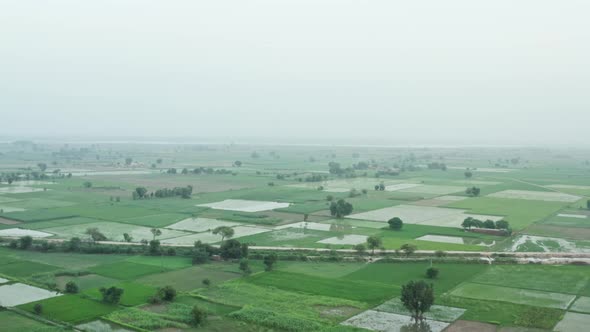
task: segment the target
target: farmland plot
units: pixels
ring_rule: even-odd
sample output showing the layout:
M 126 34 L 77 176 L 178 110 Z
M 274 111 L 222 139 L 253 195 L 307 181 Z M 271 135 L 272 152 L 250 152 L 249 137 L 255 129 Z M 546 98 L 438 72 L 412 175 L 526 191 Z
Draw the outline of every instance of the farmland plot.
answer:
M 590 315 L 575 313 L 571 312 L 567 312 L 562 320 L 555 326 L 554 331 L 563 332 L 574 332 L 585 331 L 590 324 Z
M 14 194 L 29 193 L 43 191 L 45 190 L 42 188 L 38 188 L 22 186 L 11 186 L 9 187 L 0 187 L 0 194 Z
M 2 211 L 6 213 L 11 212 L 21 212 L 26 210 L 22 208 L 8 206 L 4 205 L 0 205 L 0 211 Z
M 85 233 L 88 228 L 96 228 L 110 240 L 115 241 L 123 241 L 123 234 L 126 233 L 133 237 L 133 242 L 138 242 L 144 239 L 148 240 L 153 238 L 153 234 L 151 232 L 151 228 L 126 224 L 111 222 L 96 222 L 79 225 L 75 225 L 55 227 L 44 229 L 45 231 L 53 233 L 62 238 L 69 238 L 74 237 L 87 238 L 90 236 Z M 157 238 L 162 239 L 166 239 L 187 235 L 188 233 L 180 231 L 164 229 L 161 229 L 162 234 Z
M 386 186 L 392 185 L 402 182 L 398 180 L 383 180 L 375 178 L 352 178 L 350 179 L 339 179 L 319 182 L 303 183 L 299 184 L 289 185 L 289 187 L 303 188 L 310 189 L 316 189 L 320 186 L 322 186 L 324 191 L 329 192 L 347 192 L 353 189 L 362 190 L 362 189 L 373 190 L 375 185 L 382 183 Z
M 367 310 L 343 322 L 342 325 L 350 326 L 367 329 L 372 331 L 389 332 L 401 332 L 405 326 L 411 326 L 413 322 L 410 316 L 401 315 L 387 312 L 381 312 L 373 310 Z M 425 321 L 430 327 L 430 332 L 439 332 L 445 329 L 449 325 L 448 323 L 426 319 Z
M 278 230 L 290 228 L 301 229 L 307 229 L 323 231 L 328 231 L 332 228 L 332 224 L 327 224 L 311 222 L 298 222 L 290 224 L 275 227 L 275 230 Z
M 454 186 L 432 185 L 421 185 L 412 187 L 408 188 L 399 190 L 403 192 L 415 193 L 419 193 L 439 195 L 445 195 L 465 191 L 465 187 Z
M 464 239 L 461 237 L 448 236 L 434 235 L 425 235 L 418 238 L 416 238 L 416 240 L 425 241 L 436 242 L 447 243 L 464 244 Z
M 343 245 L 355 245 L 363 243 L 365 243 L 368 237 L 369 236 L 362 235 L 358 235 L 351 234 L 347 235 L 344 235 L 340 237 L 333 237 L 325 239 L 318 241 L 318 243 L 326 244 Z
M 424 317 L 431 320 L 435 320 L 447 322 L 452 322 L 459 318 L 467 310 L 465 309 L 445 306 L 437 305 L 433 305 L 428 312 L 424 313 Z M 399 298 L 395 298 L 384 303 L 373 309 L 377 311 L 386 312 L 408 316 L 411 316 L 411 313 L 406 309 L 402 303 Z
M 553 192 L 532 191 L 524 190 L 506 190 L 498 192 L 489 195 L 486 197 L 491 197 L 511 199 L 534 200 L 546 201 L 553 202 L 574 202 L 579 201 L 581 197 L 573 195 L 561 193 Z
M 40 288 L 27 285 L 25 284 L 17 283 L 8 285 L 0 286 L 0 306 L 11 307 L 58 296 L 62 295 L 54 291 L 51 291 Z
M 507 250 L 514 252 L 520 251 L 537 252 L 580 252 L 585 253 L 590 252 L 590 241 L 574 241 L 561 238 L 547 237 L 528 235 L 520 235 L 513 239 L 511 245 Z
M 15 228 L 9 228 L 11 229 L 6 229 L 0 230 L 0 236 L 13 237 L 30 236 L 34 238 L 42 238 L 49 237 L 53 236 L 53 234 L 45 232 L 25 229 Z
M 575 295 L 539 291 L 533 290 L 512 288 L 506 287 L 486 285 L 471 283 L 465 283 L 451 292 L 452 295 L 460 297 L 483 300 L 499 301 L 543 307 L 561 309 L 565 309 L 575 300 Z
M 394 217 L 400 217 L 405 223 L 412 224 L 418 224 L 436 226 L 455 227 L 459 227 L 465 218 L 472 217 L 481 220 L 499 220 L 503 217 L 487 215 L 468 214 L 466 210 L 445 208 L 425 206 L 403 205 L 399 205 L 391 207 L 370 211 L 351 215 L 346 218 L 369 220 L 385 222 Z
M 237 199 L 228 199 L 226 200 L 212 203 L 202 204 L 196 205 L 203 207 L 209 207 L 214 209 L 235 211 L 248 212 L 255 212 L 266 211 L 275 209 L 286 208 L 290 206 L 290 203 L 285 203 L 266 201 L 243 200 Z
M 211 230 L 221 226 L 233 226 L 240 225 L 239 223 L 207 218 L 188 218 L 166 227 L 167 228 L 178 230 L 196 232 L 203 232 Z

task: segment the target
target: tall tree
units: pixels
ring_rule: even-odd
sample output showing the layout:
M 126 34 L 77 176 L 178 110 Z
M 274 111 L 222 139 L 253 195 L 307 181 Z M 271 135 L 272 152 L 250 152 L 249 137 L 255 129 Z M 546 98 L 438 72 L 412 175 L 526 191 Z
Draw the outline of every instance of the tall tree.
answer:
M 372 250 L 371 254 L 373 255 L 375 250 L 376 249 L 381 247 L 382 243 L 382 241 L 380 237 L 373 235 L 374 236 L 369 236 L 367 239 L 367 247 Z
M 160 229 L 156 228 L 153 228 L 150 230 L 153 235 L 153 240 L 155 240 L 158 235 L 159 237 L 162 233 L 162 231 Z
M 401 230 L 403 226 L 403 221 L 398 217 L 393 217 L 395 218 L 391 218 L 388 222 L 390 229 L 397 230 Z
M 411 281 L 407 284 L 402 286 L 401 301 L 406 309 L 410 312 L 412 317 L 416 323 L 424 320 L 424 313 L 428 311 L 434 302 L 434 290 L 432 285 L 421 280 L 419 281 Z
M 222 243 L 226 238 L 230 239 L 229 238 L 233 237 L 234 233 L 234 229 L 230 227 L 226 226 L 219 226 L 212 231 L 213 234 L 217 235 L 217 234 L 221 235 L 222 239 L 221 240 Z
M 337 218 L 341 218 L 344 216 L 351 214 L 353 210 L 353 208 L 352 204 L 347 202 L 343 199 L 340 199 L 336 202 L 331 201 L 330 207 L 330 211 L 331 215 L 336 217 Z

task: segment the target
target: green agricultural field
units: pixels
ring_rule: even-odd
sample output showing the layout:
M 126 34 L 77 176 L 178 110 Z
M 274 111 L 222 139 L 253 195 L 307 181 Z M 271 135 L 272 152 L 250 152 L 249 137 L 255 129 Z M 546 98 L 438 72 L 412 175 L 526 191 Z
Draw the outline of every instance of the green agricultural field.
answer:
M 305 274 L 310 276 L 314 276 L 328 278 L 339 278 L 356 271 L 367 265 L 366 263 L 330 262 L 329 263 L 323 262 L 281 262 L 277 267 L 278 270 L 285 272 L 300 274 Z
M 13 312 L 9 311 L 0 311 L 0 331 L 11 332 L 17 332 L 32 331 L 38 329 L 49 327 L 35 320 L 25 317 Z
M 332 279 L 286 272 L 274 271 L 275 272 L 257 274 L 250 277 L 245 281 L 258 285 L 275 287 L 281 289 L 309 294 L 313 294 L 331 297 L 335 297 L 373 304 L 378 303 L 395 296 L 399 295 L 400 290 L 399 286 L 362 281 L 339 279 Z
M 484 272 L 489 266 L 481 264 L 434 264 L 434 266 L 440 270 L 438 278 L 433 280 L 425 278 L 426 269 L 430 267 L 430 263 L 426 262 L 419 262 L 417 263 L 380 263 L 370 264 L 344 277 L 344 279 L 379 283 L 400 286 L 412 280 L 418 280 L 422 279 L 433 284 L 436 293 L 441 294 L 453 288 L 463 281 L 468 280 L 480 273 Z
M 192 262 L 191 258 L 187 257 L 179 257 L 173 256 L 169 257 L 157 256 L 133 256 L 125 260 L 128 262 L 136 263 L 171 269 L 179 269 L 188 267 L 192 266 Z
M 505 220 L 509 221 L 511 226 L 515 230 L 520 230 L 533 223 L 541 220 L 555 213 L 568 204 L 566 203 L 552 202 L 519 200 L 511 199 L 498 198 L 478 197 L 453 203 L 447 206 L 450 207 L 468 209 L 470 213 L 506 216 Z
M 94 274 L 87 274 L 89 275 L 77 276 L 61 276 L 55 277 L 55 281 L 59 289 L 63 291 L 65 290 L 65 286 L 68 282 L 72 281 L 79 287 L 80 291 L 84 291 L 92 288 L 109 287 L 119 282 L 118 280 L 101 276 Z
M 105 285 L 106 288 L 113 286 L 124 289 L 124 292 L 120 300 L 120 304 L 126 306 L 133 306 L 145 303 L 148 301 L 149 297 L 156 293 L 156 288 L 148 286 L 133 282 L 123 282 L 125 283 L 120 283 L 108 285 Z M 99 301 L 103 298 L 98 288 L 95 288 L 84 291 L 83 294 L 95 300 Z
M 573 294 L 579 294 L 582 289 L 587 285 L 590 280 L 590 267 L 582 266 L 565 266 L 543 265 L 494 265 L 489 268 L 483 273 L 476 276 L 472 281 L 478 283 L 524 289 L 540 290 L 550 292 Z
M 566 309 L 575 299 L 575 295 L 539 291 L 535 290 L 524 289 L 496 286 L 472 283 L 465 283 L 452 291 L 450 295 L 460 297 L 483 300 L 498 301 L 542 307 L 561 309 Z
M 113 263 L 100 265 L 89 268 L 91 272 L 108 277 L 123 280 L 131 280 L 143 276 L 163 272 L 168 270 L 168 269 L 156 266 L 143 264 L 140 264 L 129 262 L 122 261 Z
M 60 269 L 59 267 L 40 263 L 25 261 L 21 261 L 1 266 L 0 272 L 3 274 L 14 277 L 27 277 L 33 274 L 47 272 L 55 271 Z
M 227 267 L 222 264 L 206 264 L 168 272 L 153 274 L 137 279 L 138 282 L 156 287 L 162 287 L 170 285 L 174 286 L 178 291 L 188 291 L 203 287 L 202 280 L 209 279 L 214 286 L 228 280 L 235 279 L 241 276 L 238 272 L 237 268 L 233 267 L 232 271 L 226 271 Z
M 49 319 L 62 321 L 75 324 L 86 322 L 107 314 L 113 311 L 117 310 L 117 306 L 107 304 L 97 301 L 83 298 L 77 295 L 64 295 L 36 302 L 29 303 L 21 306 L 19 308 L 32 312 L 35 304 L 39 303 L 43 305 L 43 311 L 42 316 Z

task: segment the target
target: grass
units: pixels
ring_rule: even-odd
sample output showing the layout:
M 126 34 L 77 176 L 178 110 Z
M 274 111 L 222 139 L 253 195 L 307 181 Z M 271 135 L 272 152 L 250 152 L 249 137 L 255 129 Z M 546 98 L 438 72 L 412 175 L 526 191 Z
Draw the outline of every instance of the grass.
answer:
M 310 294 L 311 295 L 319 295 L 375 304 L 400 294 L 400 287 L 394 285 L 380 284 L 372 282 L 338 279 L 334 279 L 277 271 L 260 273 L 247 278 L 246 281 L 261 286 L 270 286 L 286 290 Z
M 19 307 L 32 313 L 35 304 L 39 303 L 43 305 L 43 311 L 42 316 L 48 319 L 62 321 L 75 324 L 86 322 L 107 314 L 117 309 L 117 306 L 107 304 L 97 301 L 83 298 L 77 295 L 65 295 L 22 305 Z
M 123 280 L 128 280 L 135 279 L 142 276 L 152 274 L 159 273 L 167 270 L 167 269 L 156 266 L 135 263 L 122 261 L 109 264 L 105 264 L 96 266 L 89 269 L 91 272 L 108 277 Z
M 32 274 L 48 272 L 59 270 L 60 268 L 55 266 L 33 262 L 25 261 L 21 261 L 2 266 L 1 273 L 4 274 L 15 277 L 27 277 L 32 275 Z
M 14 332 L 31 331 L 40 328 L 47 327 L 47 326 L 35 320 L 27 318 L 18 314 L 14 312 L 8 311 L 0 311 L 0 331 L 9 332 Z
M 124 292 L 120 300 L 120 304 L 126 306 L 133 306 L 145 303 L 147 303 L 148 298 L 156 293 L 156 288 L 148 286 L 133 282 L 122 282 L 124 283 L 112 284 L 104 287 L 108 287 L 113 286 L 124 289 Z M 102 295 L 99 290 L 99 288 L 94 288 L 83 292 L 83 294 L 89 297 L 99 301 L 102 299 Z
M 586 286 L 590 279 L 590 267 L 584 266 L 575 266 L 569 265 L 563 266 L 541 265 L 494 265 L 481 274 L 472 279 L 473 282 L 485 284 L 517 288 L 538 290 L 550 292 L 577 294 Z
M 451 203 L 448 207 L 469 209 L 471 213 L 507 216 L 505 218 L 514 230 L 520 230 L 533 223 L 543 219 L 555 213 L 568 203 L 519 200 L 512 199 L 481 197 Z
M 56 283 L 61 290 L 65 290 L 65 286 L 67 282 L 72 281 L 78 285 L 79 289 L 83 291 L 94 288 L 113 285 L 119 282 L 119 281 L 115 279 L 109 278 L 94 274 L 87 275 L 75 277 L 71 276 L 60 276 L 55 278 Z
M 208 279 L 215 285 L 241 276 L 237 272 L 229 272 L 224 270 L 226 264 L 205 264 L 179 270 L 155 274 L 154 274 L 137 279 L 138 282 L 156 287 L 161 287 L 171 285 L 180 291 L 189 291 L 198 288 L 203 287 L 202 280 L 204 279 Z
M 165 213 L 163 214 L 158 214 L 138 217 L 128 218 L 120 220 L 121 222 L 149 227 L 164 227 L 170 225 L 188 217 L 188 215 L 184 214 L 174 213 Z
M 364 263 L 332 262 L 328 263 L 324 262 L 290 262 L 286 261 L 276 265 L 278 270 L 285 272 L 294 273 L 327 278 L 339 278 L 356 271 L 367 265 Z
M 71 270 L 80 269 L 85 269 L 94 265 L 113 263 L 127 258 L 130 256 L 110 254 L 109 255 L 93 254 L 86 254 L 56 253 L 44 253 L 36 251 L 30 251 L 16 250 L 5 248 L 0 248 L 0 260 L 3 257 L 7 257 L 14 260 L 25 260 L 39 263 L 43 263 Z M 37 272 L 45 272 L 43 271 L 34 271 Z
M 499 301 L 534 306 L 561 309 L 566 309 L 576 296 L 571 295 L 533 290 L 513 288 L 473 283 L 465 283 L 451 292 L 453 296 L 482 300 Z
M 153 256 L 134 256 L 125 260 L 128 262 L 136 263 L 166 268 L 167 269 L 179 269 L 188 267 L 192 266 L 192 262 L 191 258 L 185 257 L 169 256 L 165 257 Z
M 535 307 L 511 303 L 483 300 L 469 299 L 443 295 L 436 300 L 440 304 L 467 309 L 467 310 L 459 319 L 486 322 L 506 326 L 519 326 L 527 328 L 536 328 L 552 330 L 555 325 L 563 316 L 564 311 L 559 309 Z
M 486 270 L 489 266 L 481 264 L 434 264 L 440 271 L 437 279 L 427 279 L 425 275 L 426 269 L 430 267 L 430 264 L 426 262 L 419 262 L 415 263 L 378 263 L 370 264 L 361 269 L 350 274 L 343 279 L 352 280 L 374 282 L 399 286 L 403 285 L 412 280 L 417 280 L 421 279 L 433 284 L 434 288 L 436 294 L 441 294 L 453 288 L 463 281 L 468 280 L 474 276 Z

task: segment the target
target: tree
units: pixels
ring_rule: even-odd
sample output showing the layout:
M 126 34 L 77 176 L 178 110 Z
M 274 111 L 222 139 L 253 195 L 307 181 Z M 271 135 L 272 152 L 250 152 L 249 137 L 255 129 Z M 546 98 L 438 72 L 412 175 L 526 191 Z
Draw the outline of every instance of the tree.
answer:
M 116 286 L 113 286 L 109 288 L 101 287 L 99 290 L 102 295 L 102 301 L 111 304 L 116 304 L 120 302 L 121 297 L 124 293 L 124 289 L 115 287 Z
M 439 258 L 442 258 L 446 256 L 447 254 L 447 253 L 441 250 L 437 250 L 435 253 L 435 256 Z
M 125 160 L 125 164 L 128 166 L 132 164 L 133 160 L 131 157 L 127 157 Z
M 238 259 L 242 257 L 242 248 L 241 243 L 237 240 L 233 239 L 229 239 L 221 244 L 220 249 L 220 255 L 225 259 Z
M 92 228 L 87 228 L 85 234 L 90 235 L 91 238 L 93 242 L 101 241 L 105 241 L 108 239 L 107 238 L 104 234 L 100 232 L 98 228 L 94 227 L 90 227 Z
M 503 220 L 499 220 L 495 222 L 495 228 L 497 229 L 501 229 L 508 230 L 510 228 L 509 223 L 508 221 Z
M 65 290 L 64 288 L 65 293 L 67 293 L 74 294 L 79 292 L 79 288 L 77 284 L 73 281 L 68 281 L 65 286 Z
M 490 219 L 486 220 L 483 224 L 484 227 L 490 229 L 495 229 L 495 222 L 492 220 L 488 220 Z
M 337 218 L 341 218 L 344 216 L 351 214 L 353 210 L 353 205 L 347 202 L 343 199 L 340 199 L 336 202 L 332 202 L 330 205 L 330 211 L 331 215 L 336 217 Z
M 264 256 L 263 261 L 264 266 L 265 264 L 265 270 L 268 271 L 272 271 L 272 269 L 274 265 L 278 259 L 277 255 L 273 253 L 273 254 L 268 255 Z
M 24 250 L 28 249 L 32 246 L 33 242 L 33 238 L 30 236 L 24 236 L 20 238 L 19 239 L 18 244 L 19 248 Z
M 209 261 L 210 257 L 209 255 L 206 251 L 202 250 L 196 250 L 193 254 L 192 260 L 192 264 L 194 265 L 207 263 Z
M 239 264 L 239 268 L 242 272 L 244 275 L 248 275 L 252 272 L 250 267 L 249 265 L 249 261 L 246 259 L 242 259 Z
M 43 312 L 43 305 L 40 303 L 38 303 L 34 305 L 33 310 L 36 315 L 41 315 Z
M 157 294 L 160 298 L 164 301 L 172 302 L 175 298 L 177 294 L 177 291 L 171 286 L 164 286 L 166 287 L 159 288 Z
M 471 171 L 467 170 L 464 174 L 465 178 L 469 179 L 472 178 L 473 174 Z
M 67 250 L 70 251 L 79 251 L 82 242 L 80 238 L 78 237 L 72 237 L 66 244 Z
M 162 231 L 160 229 L 156 228 L 153 228 L 150 230 L 153 236 L 153 240 L 155 240 L 157 236 L 158 236 L 162 235 Z
M 160 242 L 159 240 L 151 240 L 149 243 L 149 251 L 150 255 L 158 255 L 161 253 Z
M 417 250 L 417 246 L 412 244 L 404 244 L 400 247 L 400 251 L 401 249 L 405 254 L 407 258 Z
M 85 181 L 83 184 L 84 188 L 91 188 L 92 186 L 92 182 L 88 181 Z
M 192 325 L 196 326 L 200 326 L 204 324 L 207 318 L 207 312 L 206 310 L 201 308 L 197 305 L 194 305 L 191 311 L 191 321 Z
M 403 226 L 403 222 L 399 217 L 395 217 L 391 219 L 388 222 L 390 229 L 397 230 L 401 230 Z
M 589 209 L 590 211 L 590 200 L 587 200 L 586 205 L 588 210 Z
M 47 164 L 45 163 L 38 163 L 37 165 L 41 171 L 41 172 L 45 172 L 45 171 L 47 168 Z
M 242 162 L 238 160 L 234 162 L 234 164 L 236 167 L 240 167 L 242 166 Z
M 132 242 L 133 239 L 134 238 L 127 233 L 124 233 L 123 235 L 125 243 L 126 242 Z
M 428 311 L 434 302 L 434 291 L 432 286 L 421 280 L 422 281 L 411 281 L 407 284 L 402 286 L 401 301 L 406 309 L 410 311 L 412 317 L 416 323 L 424 319 L 423 314 Z
M 465 218 L 461 225 L 464 229 L 470 229 L 475 226 L 474 219 L 475 218 L 470 217 L 466 217 L 468 218 Z
M 476 197 L 479 196 L 481 191 L 480 188 L 478 188 L 474 186 L 466 189 L 466 194 L 472 197 Z
M 136 196 L 140 199 L 144 198 L 146 196 L 147 190 L 145 187 L 137 187 L 134 192 Z
M 371 254 L 373 255 L 375 250 L 376 249 L 381 247 L 382 243 L 382 241 L 380 237 L 373 235 L 374 236 L 369 236 L 367 239 L 367 247 L 372 250 Z
M 212 284 L 211 283 L 210 279 L 206 278 L 202 280 L 202 284 L 207 287 L 208 287 Z
M 221 235 L 222 239 L 221 240 L 222 243 L 226 238 L 230 239 L 229 238 L 233 237 L 234 233 L 234 229 L 230 227 L 226 226 L 219 226 L 212 231 L 213 234 L 217 235 L 217 234 Z
M 437 277 L 439 273 L 439 269 L 432 267 L 431 267 L 426 270 L 426 274 L 427 278 L 432 279 L 438 278 Z
M 361 244 L 363 243 L 355 245 L 354 244 L 353 248 L 357 253 L 359 255 L 364 255 L 366 251 L 366 247 L 365 244 Z

